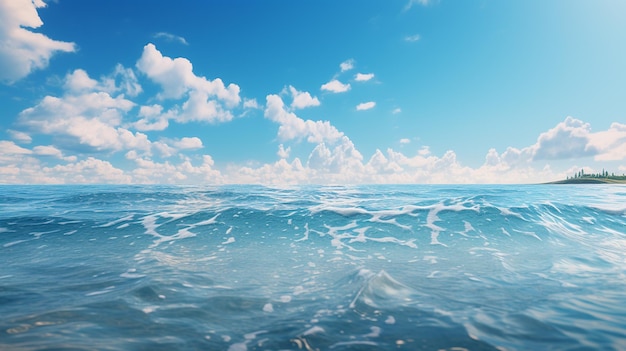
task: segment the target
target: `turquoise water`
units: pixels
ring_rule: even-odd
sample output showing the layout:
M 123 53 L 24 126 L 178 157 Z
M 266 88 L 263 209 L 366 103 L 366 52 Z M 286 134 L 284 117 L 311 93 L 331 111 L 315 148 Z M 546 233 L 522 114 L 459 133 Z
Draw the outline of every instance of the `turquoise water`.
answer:
M 255 186 L 193 187 L 143 186 L 0 186 L 0 350 L 523 350 L 626 350 L 626 186 L 529 185 L 525 186 L 379 186 L 271 188 Z

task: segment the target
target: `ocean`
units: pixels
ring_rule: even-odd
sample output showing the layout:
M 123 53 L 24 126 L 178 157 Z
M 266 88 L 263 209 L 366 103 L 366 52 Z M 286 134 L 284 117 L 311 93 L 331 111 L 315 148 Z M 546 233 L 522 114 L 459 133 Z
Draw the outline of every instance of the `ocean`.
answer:
M 0 350 L 525 350 L 626 350 L 626 187 L 617 185 L 470 185 L 336 186 L 265 187 L 261 186 L 0 186 Z

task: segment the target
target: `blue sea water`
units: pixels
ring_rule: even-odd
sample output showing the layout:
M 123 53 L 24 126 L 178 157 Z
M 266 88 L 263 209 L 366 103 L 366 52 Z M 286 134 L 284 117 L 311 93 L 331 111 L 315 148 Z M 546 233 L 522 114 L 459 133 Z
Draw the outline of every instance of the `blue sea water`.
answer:
M 507 186 L 386 186 L 273 188 L 257 186 L 192 187 L 169 186 L 0 186 L 0 350 L 538 350 L 626 350 L 626 187 L 602 185 L 511 185 Z

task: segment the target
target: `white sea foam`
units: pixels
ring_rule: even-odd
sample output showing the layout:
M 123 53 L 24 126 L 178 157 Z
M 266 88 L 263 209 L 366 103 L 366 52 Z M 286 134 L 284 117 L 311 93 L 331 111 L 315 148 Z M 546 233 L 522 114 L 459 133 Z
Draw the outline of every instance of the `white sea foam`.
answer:
M 122 218 L 115 220 L 99 226 L 99 227 L 104 228 L 113 226 L 123 222 L 127 222 L 132 220 L 134 218 L 134 214 L 130 214 L 130 215 L 122 217 Z

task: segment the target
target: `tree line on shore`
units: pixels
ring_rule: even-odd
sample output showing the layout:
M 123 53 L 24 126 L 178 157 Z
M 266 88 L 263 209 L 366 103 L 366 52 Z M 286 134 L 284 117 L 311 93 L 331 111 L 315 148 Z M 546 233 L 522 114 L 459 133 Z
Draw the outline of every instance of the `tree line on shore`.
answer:
M 615 175 L 615 173 L 613 173 L 609 174 L 609 172 L 603 169 L 602 172 L 596 173 L 585 173 L 582 169 L 572 177 L 568 176 L 567 178 L 568 180 L 572 179 L 593 178 L 611 179 L 618 180 L 626 180 L 626 176 L 625 174 L 619 175 Z

